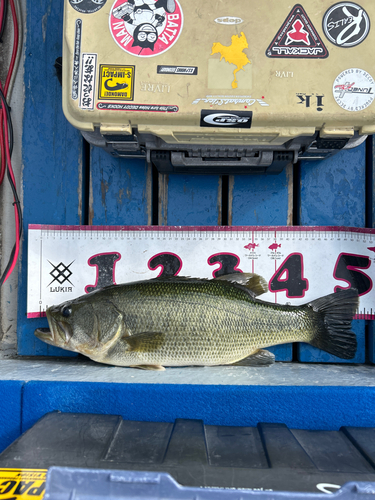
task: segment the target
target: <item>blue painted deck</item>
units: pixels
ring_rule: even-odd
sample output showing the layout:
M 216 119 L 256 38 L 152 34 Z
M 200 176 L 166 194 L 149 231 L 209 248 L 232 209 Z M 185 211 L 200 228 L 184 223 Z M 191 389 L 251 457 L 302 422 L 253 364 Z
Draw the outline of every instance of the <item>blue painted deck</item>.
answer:
M 219 176 L 159 175 L 158 221 L 152 209 L 151 170 L 140 160 L 125 160 L 115 159 L 99 149 L 86 146 L 81 136 L 64 118 L 61 107 L 61 89 L 53 67 L 55 60 L 62 52 L 62 20 L 63 2 L 27 0 L 25 80 L 26 97 L 24 118 L 23 161 L 24 240 L 19 285 L 18 318 L 18 350 L 20 355 L 71 356 L 76 355 L 44 344 L 33 336 L 35 328 L 48 326 L 46 320 L 26 319 L 27 229 L 29 223 L 49 224 L 142 225 L 157 222 L 162 225 L 216 225 L 224 222 L 234 225 L 342 225 L 374 227 L 373 188 L 373 138 L 353 151 L 343 151 L 325 162 L 302 162 L 293 172 L 291 168 L 276 176 L 229 176 L 224 184 Z M 206 423 L 223 423 L 230 425 L 254 425 L 259 421 L 283 422 L 291 427 L 305 424 L 307 428 L 324 428 L 334 421 L 338 425 L 354 425 L 345 416 L 349 405 L 361 418 L 356 425 L 375 426 L 375 388 L 299 388 L 272 388 L 261 394 L 257 388 L 235 389 L 222 386 L 202 389 L 173 386 L 143 387 L 141 392 L 122 384 L 35 382 L 29 384 L 0 382 L 0 391 L 14 394 L 14 400 L 4 407 L 3 420 L 8 422 L 0 439 L 0 446 L 4 446 L 18 434 L 21 424 L 21 386 L 24 391 L 22 402 L 22 429 L 26 429 L 46 412 L 54 410 L 115 413 L 131 419 L 171 421 L 175 418 L 203 418 Z M 343 362 L 305 344 L 297 348 L 287 345 L 273 348 L 278 360 L 310 362 Z M 358 320 L 355 325 L 359 346 L 355 363 L 375 362 L 375 347 L 373 325 Z M 228 198 L 228 207 L 224 214 L 221 203 Z

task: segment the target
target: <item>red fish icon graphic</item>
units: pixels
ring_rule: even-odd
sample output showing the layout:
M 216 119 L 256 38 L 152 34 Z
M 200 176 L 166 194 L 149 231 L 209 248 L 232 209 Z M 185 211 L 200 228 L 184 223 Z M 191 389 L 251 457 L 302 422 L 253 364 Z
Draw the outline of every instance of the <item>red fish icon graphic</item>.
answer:
M 309 36 L 308 32 L 304 30 L 304 26 L 302 22 L 300 20 L 296 20 L 293 24 L 293 30 L 289 31 L 287 34 L 286 46 L 294 42 L 302 42 L 306 44 L 306 45 L 310 45 Z
M 259 244 L 251 243 L 250 243 L 248 245 L 244 246 L 245 249 L 254 250 L 256 249 L 254 248 L 259 246 Z
M 275 252 L 277 248 L 282 246 L 281 245 L 281 244 L 274 243 L 272 244 L 268 247 L 270 250 L 275 250 Z

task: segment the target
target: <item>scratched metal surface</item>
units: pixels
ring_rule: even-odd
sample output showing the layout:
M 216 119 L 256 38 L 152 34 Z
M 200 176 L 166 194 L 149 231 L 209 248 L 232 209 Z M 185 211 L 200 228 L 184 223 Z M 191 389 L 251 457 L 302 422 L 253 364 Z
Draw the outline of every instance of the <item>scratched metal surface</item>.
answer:
M 365 144 L 356 150 L 343 152 L 324 162 L 302 163 L 298 179 L 299 167 L 289 167 L 278 176 L 221 176 L 159 175 L 140 160 L 115 159 L 99 149 L 84 145 L 80 135 L 64 118 L 61 108 L 61 88 L 55 75 L 54 61 L 62 52 L 62 21 L 63 3 L 50 0 L 27 0 L 26 32 L 25 87 L 26 97 L 24 123 L 23 158 L 24 224 L 25 233 L 19 285 L 18 322 L 18 352 L 23 355 L 51 355 L 70 356 L 74 354 L 51 347 L 35 338 L 34 328 L 47 326 L 46 320 L 26 319 L 26 288 L 27 224 L 32 223 L 71 224 L 111 224 L 211 225 L 222 224 L 245 225 L 283 225 L 299 223 L 303 225 L 320 224 L 362 226 L 373 222 L 373 205 L 369 198 L 373 190 L 366 187 L 373 163 Z M 339 361 L 307 346 L 300 346 L 298 356 L 301 361 Z M 355 362 L 365 362 L 365 322 L 357 322 L 356 327 L 360 347 Z M 288 345 L 275 348 L 277 359 L 287 361 L 293 360 L 293 348 Z M 370 333 L 368 356 L 374 361 L 375 355 Z M 366 206 L 371 215 L 365 216 Z

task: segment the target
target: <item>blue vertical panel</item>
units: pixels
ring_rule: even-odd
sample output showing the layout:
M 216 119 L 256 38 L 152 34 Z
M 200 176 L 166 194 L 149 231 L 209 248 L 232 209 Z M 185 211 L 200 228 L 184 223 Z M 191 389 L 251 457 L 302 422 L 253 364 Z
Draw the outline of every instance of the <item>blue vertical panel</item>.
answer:
M 2 380 L 0 383 L 0 453 L 15 440 L 21 435 L 21 413 L 22 393 L 23 381 L 6 381 Z
M 301 225 L 336 226 L 345 226 L 364 227 L 366 210 L 365 199 L 366 190 L 365 186 L 366 176 L 366 148 L 364 144 L 352 150 L 345 150 L 326 160 L 317 162 L 301 162 L 301 194 L 300 221 Z M 353 321 L 353 329 L 356 333 L 358 345 L 356 357 L 352 360 L 343 360 L 306 344 L 299 344 L 299 361 L 365 363 L 365 320 Z M 331 274 L 333 270 L 329 269 L 327 273 Z
M 136 159 L 121 159 L 113 157 L 98 147 L 91 147 L 90 156 L 90 198 L 89 223 L 95 225 L 146 225 L 150 222 L 151 206 L 151 180 L 148 174 L 148 168 L 144 160 Z
M 233 226 L 240 225 L 252 225 L 256 226 L 271 225 L 279 225 L 284 226 L 290 223 L 291 214 L 289 209 L 292 200 L 289 199 L 288 193 L 292 192 L 292 169 L 289 167 L 281 173 L 277 175 L 238 175 L 234 176 L 230 196 L 233 200 L 231 209 L 232 211 L 231 218 Z M 292 361 L 292 344 L 279 345 L 267 349 L 275 354 L 277 361 Z
M 344 387 L 330 386 L 315 387 L 311 386 L 248 386 L 156 384 L 125 384 L 109 383 L 32 381 L 25 384 L 22 411 L 22 432 L 26 431 L 38 420 L 47 413 L 53 411 L 118 415 L 127 420 L 142 421 L 171 422 L 178 418 L 203 420 L 206 425 L 255 426 L 260 422 L 275 423 L 283 422 L 290 428 L 321 430 L 338 430 L 342 426 L 375 427 L 375 416 L 373 410 L 375 403 L 375 387 L 353 386 Z
M 221 178 L 217 175 L 192 175 L 175 174 L 171 175 L 159 175 L 160 190 L 159 221 L 162 225 L 196 225 L 200 226 L 211 225 L 221 225 L 220 215 L 221 211 Z
M 71 353 L 47 345 L 35 337 L 33 333 L 36 327 L 47 327 L 46 319 L 26 319 L 27 265 L 27 228 L 29 223 L 52 224 L 79 224 L 82 207 L 81 191 L 82 167 L 82 139 L 80 133 L 69 124 L 63 115 L 61 99 L 61 87 L 55 73 L 54 65 L 56 58 L 62 55 L 62 34 L 63 2 L 55 2 L 51 0 L 27 0 L 25 66 L 25 102 L 23 126 L 23 180 L 24 232 L 19 284 L 18 311 L 18 352 L 22 355 L 51 355 L 70 356 Z

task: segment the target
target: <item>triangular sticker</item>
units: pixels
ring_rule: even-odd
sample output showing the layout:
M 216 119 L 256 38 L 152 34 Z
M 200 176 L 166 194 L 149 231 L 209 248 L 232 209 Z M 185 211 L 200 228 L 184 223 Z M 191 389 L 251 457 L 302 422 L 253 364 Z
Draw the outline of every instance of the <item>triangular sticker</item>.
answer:
M 304 9 L 300 4 L 296 4 L 291 11 L 267 49 L 265 54 L 269 57 L 282 58 L 306 58 L 310 59 L 325 58 L 329 55 L 328 51 L 306 13 Z

